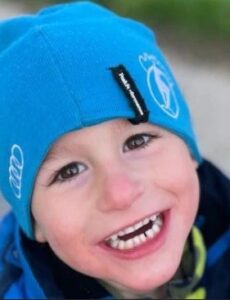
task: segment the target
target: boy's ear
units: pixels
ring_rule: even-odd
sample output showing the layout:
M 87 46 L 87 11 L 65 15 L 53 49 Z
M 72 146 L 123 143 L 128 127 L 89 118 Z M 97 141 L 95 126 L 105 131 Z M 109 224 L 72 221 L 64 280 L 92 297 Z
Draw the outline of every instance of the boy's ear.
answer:
M 34 233 L 35 239 L 37 242 L 44 243 L 47 241 L 46 238 L 37 222 L 35 222 L 34 229 Z

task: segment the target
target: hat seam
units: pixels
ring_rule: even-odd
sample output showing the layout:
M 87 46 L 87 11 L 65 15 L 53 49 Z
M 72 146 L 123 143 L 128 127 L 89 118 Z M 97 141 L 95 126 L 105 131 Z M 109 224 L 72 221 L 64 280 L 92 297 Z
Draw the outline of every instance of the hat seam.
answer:
M 66 90 L 69 95 L 73 105 L 77 107 L 78 113 L 80 121 L 82 127 L 84 126 L 82 120 L 83 119 L 82 116 L 80 108 L 69 85 L 68 84 L 65 75 L 64 75 L 60 66 L 59 60 L 53 49 L 54 48 L 52 45 L 50 40 L 47 35 L 41 27 L 37 27 L 37 31 L 43 40 L 51 57 L 58 72 L 59 73 L 64 85 Z

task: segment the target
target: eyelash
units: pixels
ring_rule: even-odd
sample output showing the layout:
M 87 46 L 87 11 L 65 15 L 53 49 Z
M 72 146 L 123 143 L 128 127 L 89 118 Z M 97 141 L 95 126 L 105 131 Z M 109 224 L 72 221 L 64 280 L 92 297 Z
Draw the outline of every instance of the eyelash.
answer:
M 53 184 L 54 183 L 61 183 L 73 180 L 75 177 L 79 175 L 87 169 L 87 166 L 82 163 L 78 162 L 71 162 L 57 171 L 56 171 L 53 179 L 49 185 L 49 186 Z M 159 138 L 160 136 L 155 134 L 141 133 L 130 136 L 124 143 L 123 150 L 124 152 L 140 150 L 149 146 L 153 139 Z M 75 167 L 78 171 L 74 174 L 69 176 L 70 177 L 63 178 L 63 173 L 65 171 L 70 171 L 71 167 Z M 130 144 L 131 148 L 125 149 L 129 142 L 130 143 L 132 142 L 137 143 L 133 145 Z M 137 142 L 139 138 L 143 139 L 139 145 Z M 84 170 L 81 169 L 79 172 L 79 168 L 82 168 L 82 166 Z
M 128 149 L 128 151 L 140 150 L 148 146 L 150 146 L 149 145 L 153 139 L 155 139 L 159 137 L 160 136 L 155 134 L 139 133 L 141 134 L 136 134 L 132 136 L 127 139 L 123 148 L 124 152 L 128 152 L 127 151 L 125 148 L 126 145 L 127 147 L 128 142 L 136 142 L 138 138 L 144 139 L 144 142 L 142 139 L 142 143 L 138 145 L 138 144 L 135 145 L 131 147 L 133 149 Z M 147 137 L 147 142 L 146 140 Z
M 88 168 L 82 163 L 76 162 L 72 162 L 63 167 L 59 170 L 55 172 L 55 175 L 53 179 L 49 185 L 52 185 L 54 183 L 60 183 L 72 180 L 74 177 L 80 174 L 86 170 Z M 68 176 L 70 177 L 64 178 L 63 177 L 63 173 L 64 171 L 68 171 L 72 168 L 70 167 L 75 167 L 77 168 L 77 172 L 75 174 Z M 81 170 L 79 172 L 79 167 Z M 81 169 L 83 167 L 84 170 Z M 62 178 L 59 177 L 62 176 Z

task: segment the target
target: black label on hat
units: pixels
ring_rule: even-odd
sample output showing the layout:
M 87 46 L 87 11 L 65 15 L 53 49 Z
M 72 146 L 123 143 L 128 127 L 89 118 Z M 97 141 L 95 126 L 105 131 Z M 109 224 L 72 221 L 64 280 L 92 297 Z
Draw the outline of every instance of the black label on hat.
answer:
M 144 100 L 139 91 L 134 81 L 129 73 L 123 65 L 119 65 L 119 66 L 110 68 L 114 77 L 122 89 L 129 100 L 129 102 L 134 110 L 136 114 L 136 118 L 129 120 L 134 124 L 138 124 L 142 122 L 147 122 L 148 120 L 149 112 L 146 107 Z

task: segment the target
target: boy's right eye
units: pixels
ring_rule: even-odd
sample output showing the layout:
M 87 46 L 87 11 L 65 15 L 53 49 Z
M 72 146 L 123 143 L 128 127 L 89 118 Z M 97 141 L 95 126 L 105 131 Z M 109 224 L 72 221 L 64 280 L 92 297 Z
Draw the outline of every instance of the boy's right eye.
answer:
M 56 173 L 53 180 L 52 180 L 51 184 L 57 182 L 64 182 L 70 180 L 74 177 L 85 171 L 87 168 L 84 164 L 77 162 L 73 162 L 63 167 L 55 173 Z

